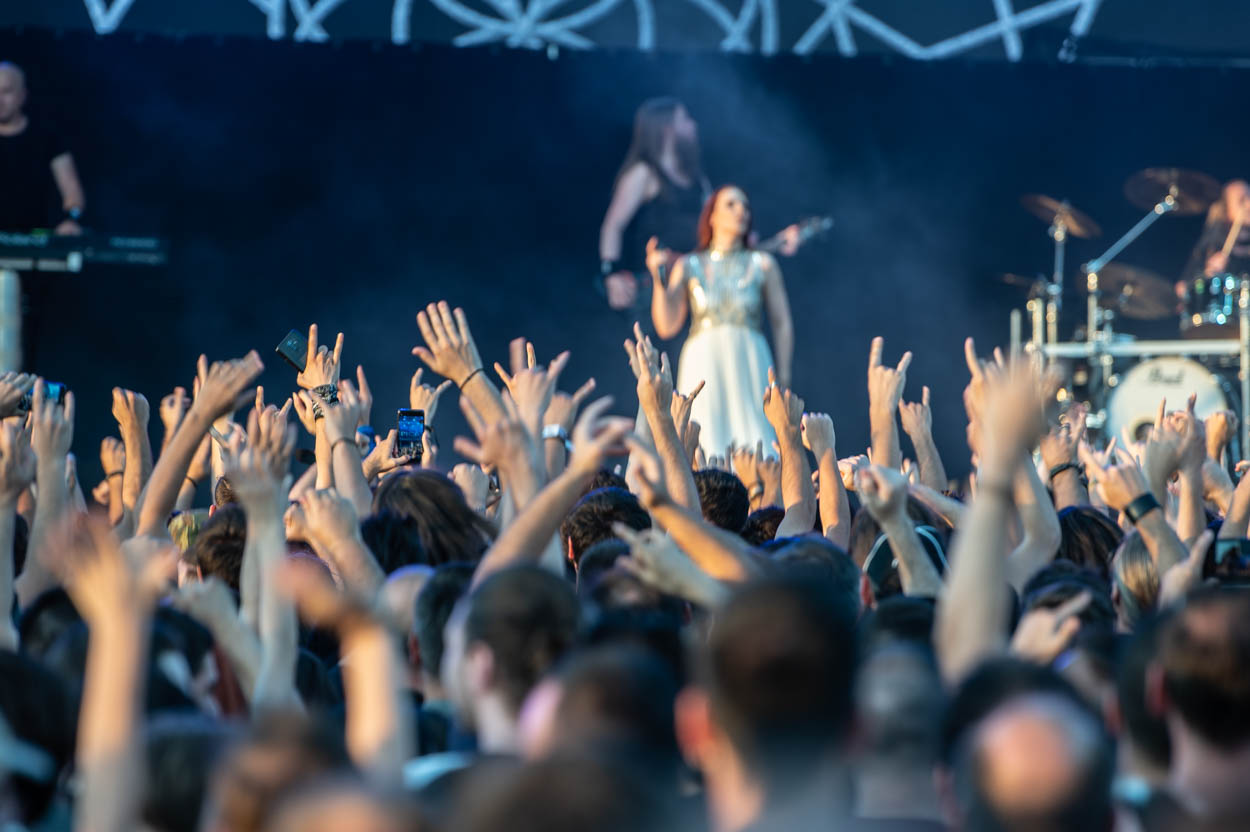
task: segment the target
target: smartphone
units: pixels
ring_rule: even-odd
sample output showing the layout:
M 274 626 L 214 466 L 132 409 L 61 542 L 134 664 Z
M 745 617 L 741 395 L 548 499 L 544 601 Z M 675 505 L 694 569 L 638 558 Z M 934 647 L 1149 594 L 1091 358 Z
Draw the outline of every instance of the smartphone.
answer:
M 405 409 L 398 409 L 397 414 L 397 432 L 396 441 L 392 449 L 392 457 L 409 456 L 415 461 L 420 462 L 423 452 L 423 436 L 425 429 L 425 415 L 423 410 Z
M 1250 539 L 1217 539 L 1208 551 L 1203 567 L 1203 578 L 1214 578 L 1222 585 L 1250 587 Z
M 275 349 L 276 353 L 299 372 L 303 372 L 307 366 L 308 342 L 306 337 L 296 330 L 292 329 L 282 340 Z
M 64 397 L 69 388 L 64 383 L 44 381 L 45 397 L 52 399 L 57 405 L 64 405 Z M 33 399 L 31 393 L 25 393 L 20 397 L 17 407 L 18 414 L 25 414 L 29 412 L 31 408 Z

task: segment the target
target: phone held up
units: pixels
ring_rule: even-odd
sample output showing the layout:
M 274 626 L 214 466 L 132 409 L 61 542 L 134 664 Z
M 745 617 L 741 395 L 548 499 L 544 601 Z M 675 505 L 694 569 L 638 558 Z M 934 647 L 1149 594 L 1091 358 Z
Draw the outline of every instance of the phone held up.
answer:
M 276 353 L 299 372 L 303 373 L 307 365 L 308 343 L 306 337 L 296 330 L 292 329 L 282 340 L 275 349 Z
M 1221 586 L 1250 588 L 1250 539 L 1216 539 L 1208 550 L 1203 566 L 1203 579 L 1215 578 Z
M 63 405 L 66 392 L 69 390 L 65 383 L 45 381 L 44 384 L 46 398 L 53 400 L 56 405 Z M 31 393 L 25 393 L 20 397 L 17 407 L 19 413 L 24 414 L 29 412 L 31 408 L 33 399 Z
M 396 433 L 396 440 L 392 449 L 392 457 L 410 456 L 414 462 L 420 463 L 423 453 L 423 438 L 425 430 L 425 414 L 423 410 L 409 409 L 404 408 L 397 411 Z

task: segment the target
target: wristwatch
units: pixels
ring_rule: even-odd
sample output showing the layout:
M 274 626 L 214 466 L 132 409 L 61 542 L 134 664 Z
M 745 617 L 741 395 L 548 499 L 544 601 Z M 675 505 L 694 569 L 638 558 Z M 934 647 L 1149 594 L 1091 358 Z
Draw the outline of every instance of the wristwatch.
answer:
M 565 447 L 566 451 L 572 452 L 572 444 L 570 440 L 569 435 L 562 425 L 556 424 L 549 424 L 544 427 L 541 434 L 542 440 L 557 440 L 562 441 Z

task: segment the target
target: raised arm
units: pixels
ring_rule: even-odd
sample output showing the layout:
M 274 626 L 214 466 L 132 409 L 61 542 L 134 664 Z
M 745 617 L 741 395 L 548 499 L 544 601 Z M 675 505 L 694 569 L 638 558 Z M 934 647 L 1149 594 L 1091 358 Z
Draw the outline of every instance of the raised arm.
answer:
M 923 547 L 907 512 L 908 486 L 906 478 L 897 470 L 880 466 L 870 466 L 856 470 L 857 492 L 865 507 L 881 527 L 897 560 L 901 587 L 905 595 L 937 598 L 943 587 L 942 577 Z
M 792 371 L 794 347 L 794 335 L 793 320 L 788 295 L 780 267 L 771 254 L 763 253 L 765 280 L 763 286 L 763 297 L 774 342 L 774 358 L 779 382 L 782 387 L 790 387 L 793 379 Z
M 366 516 L 372 512 L 372 494 L 362 467 L 362 458 L 355 437 L 362 409 L 362 399 L 350 381 L 343 380 L 338 383 L 338 401 L 333 405 L 315 391 L 313 395 L 323 414 L 320 422 L 330 454 L 335 489 L 350 500 L 358 516 Z
M 126 453 L 122 492 L 123 502 L 127 509 L 135 510 L 141 493 L 149 478 L 153 467 L 153 457 L 148 428 L 150 413 L 148 401 L 142 394 L 114 387 L 113 392 L 113 414 L 118 423 Z
M 36 482 L 39 490 L 24 569 L 15 584 L 20 606 L 26 607 L 41 593 L 55 585 L 56 581 L 49 565 L 53 553 L 49 539 L 54 529 L 60 525 L 71 511 L 66 457 L 72 444 L 74 423 L 75 403 L 73 393 L 66 393 L 63 407 L 47 396 L 45 383 L 40 379 L 35 383 L 30 414 L 31 442 L 36 459 Z
M 893 468 L 901 468 L 902 459 L 895 419 L 906 381 L 906 373 L 912 359 L 912 352 L 905 352 L 895 369 L 881 364 L 885 340 L 879 336 L 871 340 L 868 373 L 869 414 L 873 463 Z
M 919 469 L 921 483 L 938 492 L 947 490 L 947 478 L 943 463 L 932 435 L 932 414 L 930 406 L 930 389 L 924 385 L 920 402 L 905 403 L 900 400 L 899 407 L 900 420 L 903 428 L 911 440 L 916 454 L 916 459 Z
M 13 605 L 14 575 L 13 548 L 16 525 L 16 510 L 18 497 L 35 480 L 36 462 L 28 433 L 11 422 L 0 422 L 0 606 L 6 613 L 0 620 L 0 649 L 16 652 L 18 648 L 18 634 L 11 615 L 7 614 Z
M 656 352 L 648 337 L 643 336 L 639 325 L 635 324 L 636 342 L 626 341 L 626 350 L 633 348 L 638 365 L 641 369 L 636 388 L 641 409 L 647 421 L 656 451 L 662 463 L 667 490 L 678 504 L 697 512 L 702 512 L 690 461 L 680 439 L 676 423 L 672 417 L 673 381 L 667 355 Z
M 486 422 L 494 422 L 504 416 L 502 402 L 497 390 L 488 378 L 463 310 L 457 307 L 454 312 L 444 300 L 435 304 L 431 304 L 417 314 L 417 323 L 425 345 L 414 347 L 412 352 L 434 372 L 450 380 L 458 386 L 462 396 L 467 398 Z
M 782 492 L 785 514 L 777 530 L 778 538 L 806 533 L 814 528 L 818 510 L 811 475 L 811 470 L 801 436 L 804 402 L 790 390 L 777 387 L 775 376 L 770 369 L 770 385 L 764 393 L 763 404 L 764 414 L 777 435 L 780 451 L 782 475 Z
M 677 259 L 666 282 L 662 278 L 659 267 L 660 253 L 656 239 L 652 238 L 648 243 L 647 259 L 648 267 L 653 269 L 652 322 L 660 339 L 671 339 L 678 335 L 685 324 L 689 309 L 687 281 L 688 260 L 684 257 Z
M 1081 477 L 1078 449 L 1085 436 L 1087 412 L 1084 405 L 1076 404 L 1069 409 L 1066 421 L 1057 428 L 1052 429 L 1040 442 L 1041 457 L 1048 471 L 1049 484 L 1054 496 L 1054 505 L 1057 510 L 1090 504 L 1089 493 Z

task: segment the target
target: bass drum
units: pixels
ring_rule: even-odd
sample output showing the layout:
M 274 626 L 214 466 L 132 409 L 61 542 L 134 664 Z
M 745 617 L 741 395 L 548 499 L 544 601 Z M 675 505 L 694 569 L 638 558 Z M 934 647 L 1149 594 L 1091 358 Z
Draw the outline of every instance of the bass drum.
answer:
M 1122 375 L 1109 400 L 1105 433 L 1108 440 L 1114 436 L 1122 436 L 1122 429 L 1135 439 L 1143 438 L 1147 429 L 1153 426 L 1160 401 L 1166 399 L 1169 410 L 1184 408 L 1190 395 L 1197 393 L 1195 414 L 1201 420 L 1218 410 L 1233 410 L 1234 395 L 1231 385 L 1223 378 L 1195 360 L 1178 356 L 1164 356 L 1143 361 Z

